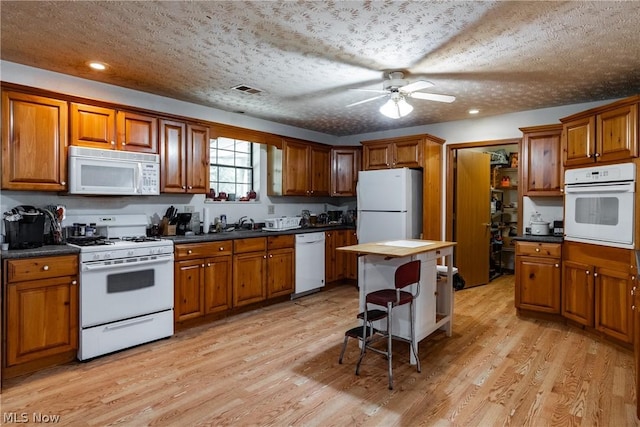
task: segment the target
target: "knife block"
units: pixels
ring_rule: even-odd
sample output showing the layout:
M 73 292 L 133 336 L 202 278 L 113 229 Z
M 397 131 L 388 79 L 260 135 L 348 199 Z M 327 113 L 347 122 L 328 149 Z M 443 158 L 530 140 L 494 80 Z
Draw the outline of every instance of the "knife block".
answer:
M 160 226 L 161 234 L 164 236 L 175 236 L 176 234 L 176 225 L 171 225 L 170 226 L 169 221 L 166 217 L 161 220 Z

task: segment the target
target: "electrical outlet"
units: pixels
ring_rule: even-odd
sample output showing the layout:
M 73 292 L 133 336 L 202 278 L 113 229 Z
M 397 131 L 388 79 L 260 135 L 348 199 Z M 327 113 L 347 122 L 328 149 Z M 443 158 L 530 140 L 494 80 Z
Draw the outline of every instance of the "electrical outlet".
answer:
M 268 205 L 268 214 L 275 214 L 275 206 L 273 205 Z
M 184 212 L 187 213 L 193 213 L 194 211 L 194 206 L 189 205 L 185 205 L 187 206 L 184 206 Z

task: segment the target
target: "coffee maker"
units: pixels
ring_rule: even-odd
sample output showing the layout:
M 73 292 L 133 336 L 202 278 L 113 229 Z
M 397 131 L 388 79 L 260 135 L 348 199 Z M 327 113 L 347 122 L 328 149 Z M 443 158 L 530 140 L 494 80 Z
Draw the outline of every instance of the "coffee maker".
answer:
M 186 233 L 191 231 L 191 225 L 192 213 L 189 212 L 185 213 L 178 213 L 177 220 L 176 235 L 185 235 Z

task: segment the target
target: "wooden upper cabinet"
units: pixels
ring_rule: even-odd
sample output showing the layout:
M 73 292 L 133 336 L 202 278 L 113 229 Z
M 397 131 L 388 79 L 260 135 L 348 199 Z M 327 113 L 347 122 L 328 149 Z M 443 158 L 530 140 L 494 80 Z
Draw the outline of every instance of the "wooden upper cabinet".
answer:
M 334 147 L 331 151 L 331 196 L 356 196 L 356 186 L 359 172 L 361 168 L 361 148 L 357 147 Z
M 289 138 L 283 138 L 281 148 L 272 145 L 268 146 L 267 187 L 269 195 L 306 196 L 330 196 L 330 147 Z
M 161 192 L 170 193 L 194 193 L 203 194 L 208 192 L 209 186 L 209 128 L 205 126 L 170 120 L 160 120 L 160 145 L 161 167 Z
M 68 131 L 68 105 L 66 101 L 9 91 L 2 91 L 2 189 L 19 190 L 66 191 Z
M 611 104 L 596 108 L 561 119 L 563 126 L 562 142 L 563 150 L 563 162 L 565 167 L 588 165 L 598 162 L 612 162 L 628 160 L 638 156 L 638 103 L 639 95 Z
M 423 147 L 424 137 L 395 138 L 386 140 L 367 141 L 363 141 L 363 170 L 369 170 L 407 167 L 409 168 L 415 168 L 423 166 Z
M 531 127 L 519 129 L 523 132 L 520 167 L 523 176 L 520 181 L 524 184 L 523 195 L 532 196 L 561 196 L 563 192 L 563 170 L 561 156 L 561 146 L 562 124 L 554 124 L 554 125 Z
M 92 105 L 71 103 L 71 145 L 83 146 L 91 148 L 110 149 L 158 154 L 157 132 L 158 121 L 156 117 Z

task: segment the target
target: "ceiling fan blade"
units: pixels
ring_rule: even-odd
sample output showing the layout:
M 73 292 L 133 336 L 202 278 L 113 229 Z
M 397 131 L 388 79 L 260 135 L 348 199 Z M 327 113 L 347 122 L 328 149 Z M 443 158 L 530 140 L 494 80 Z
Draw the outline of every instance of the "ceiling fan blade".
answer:
M 374 100 L 385 97 L 389 94 L 384 93 L 386 94 L 381 95 L 361 101 L 346 105 L 347 109 L 348 107 L 352 107 L 361 104 L 373 101 Z
M 399 88 L 400 92 L 411 93 L 417 91 L 418 91 L 429 88 L 434 86 L 434 84 L 428 81 L 424 80 L 420 80 L 413 82 Z
M 408 95 L 412 98 L 428 100 L 442 102 L 451 103 L 455 101 L 455 96 L 429 93 L 419 92 L 413 92 Z
M 372 89 L 361 89 L 354 88 L 348 90 L 354 91 L 369 92 L 378 93 L 382 93 L 386 94 L 390 92 L 386 90 Z

